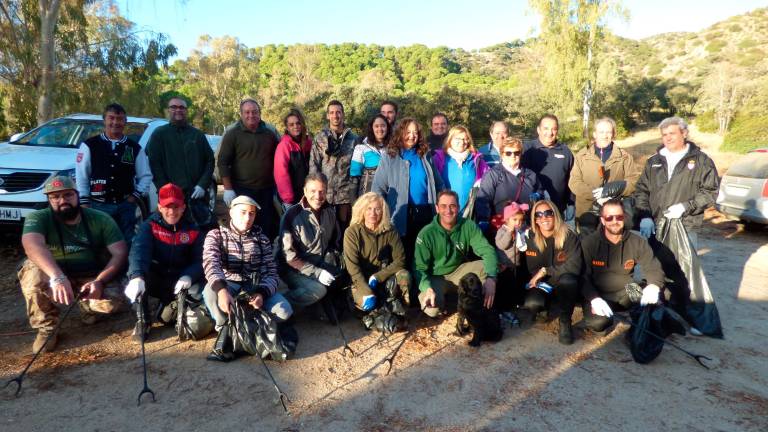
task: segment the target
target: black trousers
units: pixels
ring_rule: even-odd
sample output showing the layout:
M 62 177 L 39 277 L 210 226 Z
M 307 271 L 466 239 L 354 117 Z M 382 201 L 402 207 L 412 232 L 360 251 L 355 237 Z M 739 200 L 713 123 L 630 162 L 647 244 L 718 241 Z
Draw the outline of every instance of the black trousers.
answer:
M 560 308 L 561 318 L 566 316 L 570 319 L 574 308 L 580 296 L 579 277 L 574 274 L 566 273 L 555 279 L 551 278 L 547 278 L 543 281 L 554 287 L 553 291 L 550 295 L 539 289 L 534 287 L 528 289 L 525 298 L 524 307 L 534 313 L 537 313 L 547 307 L 553 299 Z
M 500 273 L 499 272 L 494 301 L 494 308 L 499 311 L 509 311 L 515 306 L 524 304 L 527 293 L 524 286 L 530 279 L 530 275 L 525 266 L 517 266 L 519 267 L 506 269 Z

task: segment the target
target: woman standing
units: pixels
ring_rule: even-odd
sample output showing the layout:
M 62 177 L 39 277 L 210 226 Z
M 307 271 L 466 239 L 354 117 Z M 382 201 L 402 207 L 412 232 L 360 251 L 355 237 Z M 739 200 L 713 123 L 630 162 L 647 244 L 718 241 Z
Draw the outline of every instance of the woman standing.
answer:
M 556 206 L 550 200 L 542 200 L 535 203 L 532 208 L 531 225 L 530 233 L 526 238 L 526 262 L 529 273 L 533 275 L 526 286 L 526 293 L 524 307 L 535 317 L 537 313 L 546 308 L 552 297 L 556 300 L 560 308 L 559 327 L 559 342 L 563 344 L 573 344 L 573 337 L 571 319 L 574 307 L 580 295 L 579 280 L 583 263 L 581 248 L 578 236 L 564 223 Z
M 373 178 L 382 156 L 386 149 L 386 145 L 390 138 L 391 132 L 387 119 L 382 114 L 377 114 L 368 123 L 366 134 L 362 142 L 354 147 L 350 170 L 350 176 L 358 181 L 358 196 L 361 196 L 367 192 L 370 192 L 373 182 Z
M 412 266 L 415 241 L 420 230 L 432 221 L 438 191 L 443 188 L 442 179 L 436 172 L 428 155 L 429 149 L 420 125 L 414 118 L 404 118 L 399 123 L 387 147 L 386 155 L 382 158 L 375 175 L 372 190 L 384 197 L 392 216 L 392 223 L 404 241 L 404 248 L 406 252 L 406 266 Z
M 455 191 L 459 197 L 460 212 L 464 217 L 468 217 L 474 205 L 474 199 L 471 192 L 473 187 L 479 184 L 482 177 L 489 168 L 482 156 L 474 146 L 470 133 L 464 126 L 458 125 L 450 129 L 442 149 L 434 151 L 433 162 L 436 170 L 441 175 L 445 188 Z
M 305 179 L 308 173 L 309 157 L 312 141 L 306 129 L 304 115 L 297 109 L 291 109 L 283 120 L 285 132 L 276 149 L 274 160 L 274 177 L 277 188 L 278 196 L 284 208 L 297 203 L 303 195 L 303 188 Z
M 534 172 L 520 165 L 523 146 L 521 141 L 516 138 L 506 138 L 500 149 L 501 162 L 487 172 L 481 180 L 477 195 L 475 212 L 478 225 L 485 228 L 489 222 L 497 230 L 503 223 L 503 209 L 512 202 L 523 204 L 530 202 L 532 198 L 537 199 L 543 197 L 543 188 Z
M 616 132 L 616 125 L 613 119 L 605 117 L 594 122 L 593 144 L 580 150 L 575 157 L 574 164 L 570 176 L 569 187 L 576 197 L 575 207 L 577 228 L 582 236 L 593 232 L 597 227 L 599 220 L 599 214 L 594 211 L 599 205 L 611 198 L 631 195 L 640 174 L 631 155 L 614 144 Z M 631 218 L 627 218 L 627 229 L 632 229 Z

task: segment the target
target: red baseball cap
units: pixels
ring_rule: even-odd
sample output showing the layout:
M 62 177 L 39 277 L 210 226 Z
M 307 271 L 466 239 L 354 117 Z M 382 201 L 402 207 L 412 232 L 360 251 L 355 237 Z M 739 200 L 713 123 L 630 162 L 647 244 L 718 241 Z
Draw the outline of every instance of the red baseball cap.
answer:
M 168 207 L 172 205 L 180 206 L 184 205 L 184 195 L 183 191 L 180 187 L 172 183 L 168 183 L 159 189 L 159 199 L 158 204 L 164 207 Z

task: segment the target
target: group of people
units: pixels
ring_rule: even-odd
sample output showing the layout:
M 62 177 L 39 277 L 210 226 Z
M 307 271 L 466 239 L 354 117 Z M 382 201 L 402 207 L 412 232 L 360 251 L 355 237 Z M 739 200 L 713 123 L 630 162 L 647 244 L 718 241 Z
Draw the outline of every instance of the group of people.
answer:
M 485 308 L 512 321 L 516 310 L 531 320 L 551 309 L 559 314 L 559 342 L 573 344 L 572 315 L 576 305 L 582 304 L 587 327 L 599 332 L 611 325 L 613 312 L 633 306 L 629 288 L 642 291 L 641 305 L 665 300 L 665 275 L 648 242 L 660 218 L 681 218 L 694 244 L 704 210 L 714 203 L 719 180 L 713 161 L 687 138 L 687 123 L 678 117 L 666 118 L 659 126 L 663 144 L 640 171 L 629 153 L 615 145 L 616 125 L 609 117 L 595 121 L 592 143 L 575 154 L 558 139 L 558 118 L 549 114 L 539 120 L 536 139 L 525 142 L 512 136 L 502 120 L 490 124 L 488 144 L 478 148 L 466 126 L 449 126 L 446 114 L 434 114 L 428 136 L 415 118 L 399 118 L 399 107 L 394 101 L 384 101 L 361 138 L 345 125 L 343 103 L 332 99 L 326 107 L 327 126 L 311 138 L 302 111 L 292 108 L 283 119 L 284 135 L 261 119 L 261 106 L 251 98 L 240 103 L 240 120 L 226 130 L 216 156 L 201 132 L 187 123 L 185 100 L 176 98 L 169 100 L 170 123 L 155 130 L 145 150 L 123 135 L 126 111 L 114 103 L 104 109 L 105 132 L 82 143 L 77 158 L 76 180 L 56 176 L 44 186 L 50 207 L 33 213 L 25 220 L 22 242 L 28 257 L 19 273 L 31 326 L 39 331 L 32 350 L 54 347 L 58 310 L 53 303 L 68 304 L 79 300 L 83 322 L 93 323 L 101 315 L 123 309 L 126 296 L 138 313 L 134 336 L 138 341 L 147 337 L 152 319 L 146 315 L 149 296 L 159 299 L 158 320 L 172 322 L 165 312 L 181 291 L 203 303 L 219 334 L 209 359 L 231 360 L 224 331 L 236 297 L 245 293 L 252 308 L 269 311 L 279 324 L 290 320 L 293 313 L 306 310 L 329 319 L 327 297 L 347 291 L 362 315 L 375 313 L 396 298 L 434 318 L 449 310 L 445 297 L 471 272 L 482 281 Z M 219 227 L 207 203 L 216 160 L 230 219 Z M 151 180 L 158 189 L 158 207 L 133 236 L 136 200 L 145 198 Z M 639 221 L 639 233 L 632 232 L 633 220 Z

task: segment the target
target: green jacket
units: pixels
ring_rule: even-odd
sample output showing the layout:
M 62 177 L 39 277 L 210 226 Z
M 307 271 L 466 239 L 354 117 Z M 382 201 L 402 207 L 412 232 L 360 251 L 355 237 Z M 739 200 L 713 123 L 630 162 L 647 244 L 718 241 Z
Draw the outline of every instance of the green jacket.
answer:
M 243 126 L 243 122 L 239 121 L 223 135 L 218 151 L 217 162 L 220 177 L 228 177 L 235 186 L 239 186 L 254 190 L 262 189 L 274 186 L 273 166 L 276 148 L 279 140 L 265 122 L 261 121 L 255 131 L 250 131 Z
M 368 286 L 368 279 L 374 274 L 377 280 L 382 283 L 397 272 L 405 268 L 405 255 L 402 242 L 397 231 L 392 226 L 383 232 L 375 233 L 366 228 L 362 223 L 352 225 L 345 231 L 343 249 L 346 269 L 355 285 L 359 287 Z
M 439 224 L 439 214 L 426 226 L 418 234 L 415 247 L 415 275 L 420 291 L 426 291 L 430 286 L 429 276 L 444 275 L 452 272 L 460 265 L 471 260 L 468 256 L 471 251 L 482 259 L 486 275 L 493 278 L 497 277 L 498 263 L 495 248 L 490 245 L 477 225 L 472 221 L 459 217 L 457 224 L 451 231 L 447 231 Z
M 206 190 L 212 182 L 214 165 L 214 155 L 205 135 L 199 130 L 189 125 L 181 127 L 168 124 L 159 127 L 155 130 L 149 140 L 146 150 L 153 178 L 153 182 L 158 190 L 164 185 L 171 182 L 181 187 L 188 198 L 196 185 Z

